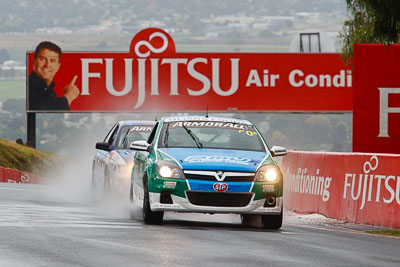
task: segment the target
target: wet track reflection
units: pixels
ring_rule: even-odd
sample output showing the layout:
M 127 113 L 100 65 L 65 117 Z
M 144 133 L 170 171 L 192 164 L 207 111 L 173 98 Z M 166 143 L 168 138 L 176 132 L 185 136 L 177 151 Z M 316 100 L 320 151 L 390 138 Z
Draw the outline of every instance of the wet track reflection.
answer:
M 400 239 L 363 234 L 361 227 L 351 227 L 340 222 L 324 220 L 317 216 L 307 219 L 298 215 L 286 213 L 282 229 L 277 231 L 263 230 L 256 222 L 243 226 L 238 215 L 183 214 L 173 213 L 166 213 L 163 225 L 145 225 L 141 219 L 141 210 L 130 205 L 126 198 L 114 198 L 99 202 L 92 202 L 86 189 L 82 188 L 82 193 L 66 194 L 61 187 L 46 185 L 0 184 L 0 233 L 2 240 L 0 247 L 0 265 L 25 266 L 111 266 L 143 266 L 162 265 L 185 266 L 230 266 L 257 265 L 286 266 L 290 265 L 303 266 L 335 266 L 339 265 L 352 266 L 398 266 L 400 262 L 398 251 Z

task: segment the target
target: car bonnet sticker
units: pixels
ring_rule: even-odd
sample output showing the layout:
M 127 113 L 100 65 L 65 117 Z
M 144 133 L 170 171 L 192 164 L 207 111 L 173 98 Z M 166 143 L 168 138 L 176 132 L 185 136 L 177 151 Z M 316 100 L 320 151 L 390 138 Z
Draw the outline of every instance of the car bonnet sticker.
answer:
M 211 163 L 209 162 L 218 163 L 229 163 L 245 165 L 249 165 L 252 163 L 252 159 L 248 158 L 239 157 L 225 156 L 202 155 L 200 156 L 189 156 L 184 159 L 185 162 L 194 163 Z

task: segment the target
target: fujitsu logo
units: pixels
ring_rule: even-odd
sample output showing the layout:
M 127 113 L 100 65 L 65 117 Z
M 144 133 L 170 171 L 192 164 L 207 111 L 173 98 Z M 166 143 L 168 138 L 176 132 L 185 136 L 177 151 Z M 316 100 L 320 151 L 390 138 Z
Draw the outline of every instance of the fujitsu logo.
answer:
M 374 155 L 363 164 L 363 173 L 358 174 L 348 173 L 345 174 L 344 191 L 343 198 L 347 198 L 347 192 L 351 187 L 351 198 L 354 200 L 358 200 L 361 196 L 361 203 L 360 210 L 364 208 L 366 202 L 370 202 L 374 201 L 378 203 L 382 201 L 387 204 L 392 203 L 395 199 L 400 206 L 400 176 L 393 175 L 371 174 L 379 168 L 379 161 L 378 156 Z M 375 199 L 372 199 L 373 192 L 375 195 Z M 392 186 L 396 183 L 395 190 Z M 385 197 L 389 195 L 389 198 Z M 397 184 L 396 182 L 397 177 Z
M 90 79 L 102 79 L 102 72 L 95 72 L 90 70 L 94 68 L 105 68 L 105 88 L 110 95 L 122 97 L 127 95 L 131 92 L 133 88 L 137 88 L 137 99 L 134 109 L 141 107 L 145 101 L 146 95 L 155 96 L 159 96 L 159 76 L 166 72 L 170 75 L 169 88 L 169 95 L 173 96 L 177 96 L 183 93 L 192 96 L 200 96 L 206 94 L 211 90 L 219 96 L 230 96 L 236 93 L 239 88 L 239 58 L 231 58 L 227 61 L 221 62 L 221 58 L 213 58 L 209 59 L 202 57 L 195 58 L 169 57 L 164 57 L 166 53 L 171 53 L 171 48 L 176 49 L 173 40 L 169 41 L 168 37 L 165 32 L 153 29 L 149 29 L 144 31 L 154 31 L 145 40 L 141 40 L 131 46 L 132 51 L 136 57 L 130 56 L 123 58 L 123 62 L 114 63 L 114 58 L 81 58 L 82 80 L 82 86 L 81 95 L 90 95 Z M 116 89 L 114 86 L 114 64 L 124 66 L 125 70 L 125 85 L 123 89 Z M 179 89 L 179 81 L 182 76 L 189 76 L 203 85 L 200 89 L 187 88 Z M 229 89 L 222 88 L 221 84 L 225 84 L 226 77 L 220 77 L 220 70 L 231 67 L 230 78 L 231 84 Z M 200 66 L 204 66 L 206 70 L 199 71 Z M 146 92 L 146 86 L 150 87 L 150 92 Z M 132 83 L 137 80 L 137 86 Z M 157 53 L 157 57 L 153 56 Z M 147 82 L 150 86 L 146 85 Z
M 162 53 L 167 49 L 168 45 L 168 39 L 166 35 L 164 33 L 160 32 L 153 32 L 149 37 L 149 41 L 142 40 L 142 41 L 137 42 L 134 48 L 136 55 L 140 57 L 147 57 L 150 55 L 150 51 L 154 53 Z M 157 37 L 161 38 L 162 42 L 162 43 L 161 47 L 157 48 L 152 45 L 151 42 L 155 37 Z M 147 51 L 143 53 L 140 51 L 142 46 L 143 47 L 147 47 Z

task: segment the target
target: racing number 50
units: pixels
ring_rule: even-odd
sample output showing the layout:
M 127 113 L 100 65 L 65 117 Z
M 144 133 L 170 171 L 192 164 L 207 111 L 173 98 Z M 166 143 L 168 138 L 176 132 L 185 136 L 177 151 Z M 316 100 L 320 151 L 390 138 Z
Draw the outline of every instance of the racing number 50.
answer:
M 253 131 L 245 130 L 247 131 L 243 130 L 238 130 L 239 133 L 245 133 L 246 135 L 251 137 L 252 136 L 256 135 L 258 134 L 254 131 Z

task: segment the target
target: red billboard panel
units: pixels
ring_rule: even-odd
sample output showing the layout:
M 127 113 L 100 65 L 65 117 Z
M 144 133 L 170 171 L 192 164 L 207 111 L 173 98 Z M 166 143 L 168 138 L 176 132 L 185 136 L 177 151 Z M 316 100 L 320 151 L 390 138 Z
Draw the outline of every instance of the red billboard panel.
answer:
M 44 84 L 38 89 L 33 89 L 31 78 L 39 67 L 39 61 L 33 52 L 27 52 L 27 59 L 29 79 L 27 89 L 27 112 L 56 111 L 64 111 L 88 112 L 97 111 L 112 112 L 123 111 L 127 112 L 138 111 L 203 111 L 207 109 L 215 111 L 277 111 L 352 112 L 352 78 L 351 73 L 341 60 L 339 54 L 257 53 L 176 53 L 173 39 L 164 30 L 151 28 L 140 32 L 132 39 L 129 53 L 117 52 L 63 52 L 59 65 L 55 62 L 52 71 L 57 70 L 51 83 Z M 48 98 L 63 101 L 62 108 L 38 104 L 44 97 L 34 97 L 36 90 L 48 92 L 52 88 L 57 96 Z M 64 95 L 74 90 L 78 90 L 77 95 L 66 100 Z M 45 62 L 42 66 L 52 65 Z
M 400 77 L 399 73 L 400 65 L 400 45 L 393 45 L 389 46 L 373 44 L 357 44 L 354 48 L 354 100 L 353 123 L 353 152 L 360 152 L 400 153 Z

